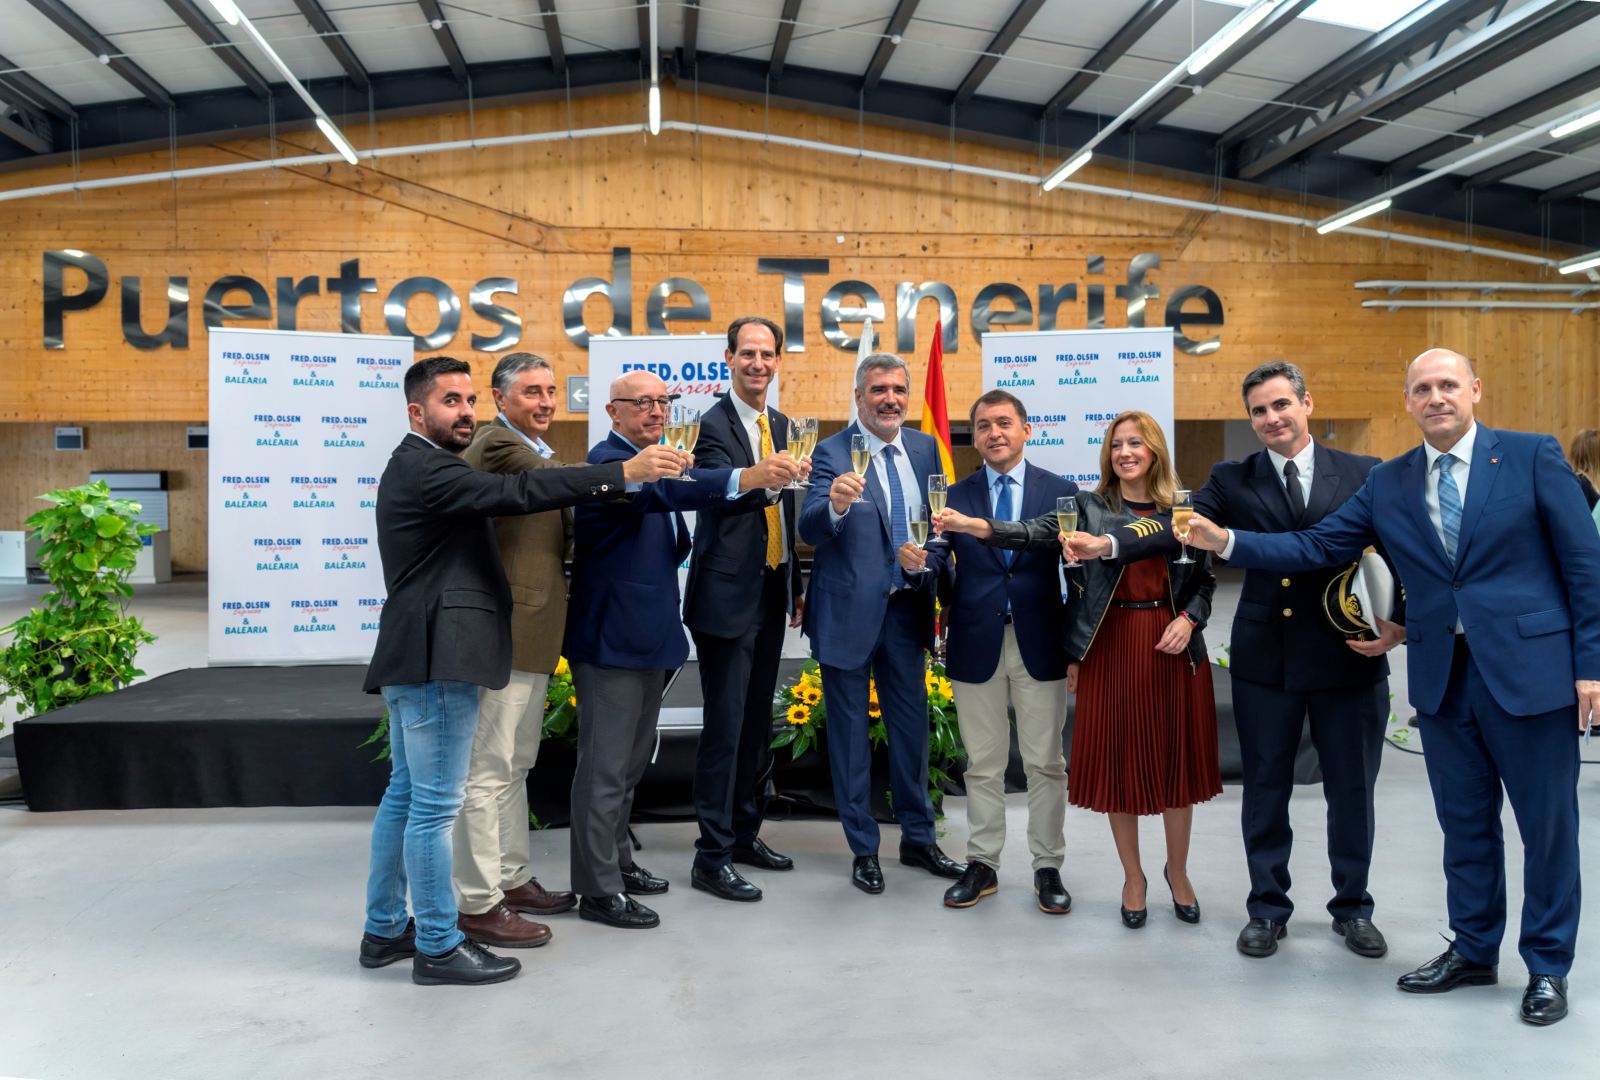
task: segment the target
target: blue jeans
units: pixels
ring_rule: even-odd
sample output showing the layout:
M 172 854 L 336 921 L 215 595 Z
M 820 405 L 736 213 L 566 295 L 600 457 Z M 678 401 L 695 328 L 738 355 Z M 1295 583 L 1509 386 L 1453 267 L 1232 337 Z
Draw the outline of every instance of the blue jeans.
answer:
M 457 927 L 457 910 L 452 888 L 452 830 L 463 802 L 471 748 L 477 721 L 478 686 L 461 681 L 434 681 L 382 688 L 388 709 L 392 775 L 373 824 L 365 931 L 379 937 L 396 937 L 405 931 L 408 879 L 417 926 L 417 946 L 421 952 L 436 956 L 452 951 L 465 937 Z

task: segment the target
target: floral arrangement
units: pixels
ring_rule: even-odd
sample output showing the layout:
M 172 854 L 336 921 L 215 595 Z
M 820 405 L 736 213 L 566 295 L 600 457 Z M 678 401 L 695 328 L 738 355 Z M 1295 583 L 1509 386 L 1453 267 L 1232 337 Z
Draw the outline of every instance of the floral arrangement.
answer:
M 562 655 L 559 659 L 547 685 L 542 733 L 543 739 L 556 739 L 575 747 L 577 743 L 577 704 L 570 667 L 566 658 Z
M 789 747 L 793 759 L 820 745 L 827 722 L 827 705 L 822 688 L 819 664 L 808 659 L 793 681 L 779 687 L 774 696 L 774 722 L 781 725 L 770 745 L 775 749 Z M 929 770 L 930 798 L 937 810 L 943 799 L 942 785 L 952 780 L 948 770 L 954 762 L 966 756 L 960 738 L 952 687 L 942 662 L 930 660 L 925 673 L 929 729 Z M 868 731 L 870 743 L 876 748 L 886 742 L 887 736 L 875 679 L 869 679 L 868 717 L 871 722 Z

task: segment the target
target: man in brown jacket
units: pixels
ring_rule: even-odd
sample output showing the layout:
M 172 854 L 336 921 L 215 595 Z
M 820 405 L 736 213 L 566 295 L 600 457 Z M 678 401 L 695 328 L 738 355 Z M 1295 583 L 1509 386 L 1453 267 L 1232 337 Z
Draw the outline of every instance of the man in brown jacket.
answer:
M 547 892 L 531 874 L 526 778 L 535 761 L 541 735 L 548 681 L 560 658 L 567 603 L 567 587 L 562 565 L 572 538 L 571 511 L 564 510 L 495 519 L 496 538 L 513 599 L 511 680 L 503 690 L 481 690 L 464 803 L 455 828 L 453 877 L 459 895 L 459 928 L 479 944 L 516 948 L 543 945 L 551 938 L 549 927 L 520 917 L 517 912 L 549 916 L 572 909 L 577 901 L 571 892 Z M 556 382 L 549 362 L 532 354 L 518 351 L 499 360 L 492 377 L 492 393 L 499 413 L 493 422 L 482 424 L 462 458 L 475 468 L 492 473 L 513 474 L 558 464 L 542 438 L 556 412 Z

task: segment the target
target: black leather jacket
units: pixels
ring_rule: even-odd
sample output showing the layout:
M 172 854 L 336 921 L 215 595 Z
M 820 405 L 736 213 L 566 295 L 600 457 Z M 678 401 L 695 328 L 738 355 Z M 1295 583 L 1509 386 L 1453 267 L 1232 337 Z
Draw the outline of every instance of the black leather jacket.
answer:
M 1167 558 L 1170 602 L 1174 616 L 1185 611 L 1196 623 L 1186 652 L 1193 666 L 1209 662 L 1202 632 L 1208 621 L 1216 582 L 1207 552 L 1190 548 L 1191 564 L 1176 564 L 1182 548 L 1170 532 L 1170 512 L 1141 517 L 1125 507 L 1114 514 L 1096 493 L 1081 493 L 1078 497 L 1080 512 L 1079 530 L 1095 535 L 1119 535 L 1119 552 L 1135 537 L 1149 540 L 1155 551 Z M 1081 569 L 1071 571 L 1072 598 L 1068 609 L 1069 629 L 1066 649 L 1074 662 L 1081 661 L 1093 642 L 1127 564 L 1118 559 L 1087 560 Z M 985 543 L 1012 550 L 1059 548 L 1057 517 L 1053 513 L 1026 522 L 990 521 L 993 534 Z M 1158 524 L 1164 541 L 1152 537 L 1152 527 Z

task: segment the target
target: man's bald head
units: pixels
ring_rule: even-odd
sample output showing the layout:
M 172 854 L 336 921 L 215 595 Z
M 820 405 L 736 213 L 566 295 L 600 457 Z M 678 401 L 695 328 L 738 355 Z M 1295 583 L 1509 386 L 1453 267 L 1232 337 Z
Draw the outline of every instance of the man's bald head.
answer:
M 660 377 L 651 372 L 639 370 L 626 373 L 613 381 L 610 388 L 610 400 L 606 406 L 614 430 L 633 445 L 640 448 L 657 443 L 661 437 L 668 406 L 661 405 L 668 397 L 666 385 Z M 649 401 L 649 408 L 639 409 L 637 401 Z
M 1481 383 L 1469 358 L 1452 350 L 1433 347 L 1419 355 L 1408 365 L 1404 403 L 1429 444 L 1442 451 L 1450 450 L 1470 429 L 1474 420 L 1474 407 L 1481 396 Z
M 1405 384 L 1408 390 L 1411 384 L 1413 372 L 1417 369 L 1418 365 L 1426 362 L 1431 365 L 1441 362 L 1448 362 L 1460 365 L 1465 371 L 1464 383 L 1477 378 L 1474 363 L 1465 355 L 1451 350 L 1440 348 L 1431 348 L 1420 354 L 1408 365 Z

